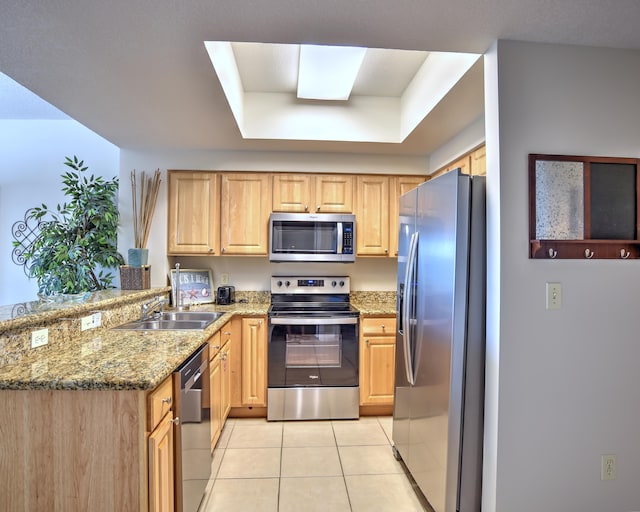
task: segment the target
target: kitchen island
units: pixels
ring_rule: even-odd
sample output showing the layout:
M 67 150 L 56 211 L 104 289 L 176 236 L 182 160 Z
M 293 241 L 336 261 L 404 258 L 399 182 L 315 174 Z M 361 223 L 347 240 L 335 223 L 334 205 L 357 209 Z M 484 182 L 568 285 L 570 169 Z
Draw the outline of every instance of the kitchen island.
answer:
M 154 403 L 166 400 L 153 394 L 155 389 L 163 388 L 174 369 L 235 315 L 265 314 L 269 304 L 247 303 L 221 307 L 200 306 L 227 312 L 204 331 L 117 331 L 109 328 L 139 317 L 141 304 L 169 292 L 167 287 L 153 290 L 98 292 L 85 303 L 38 307 L 36 303 L 2 308 L 0 312 L 0 395 L 4 410 L 0 424 L 0 495 L 6 510 L 17 511 L 122 511 L 149 510 L 150 437 L 155 424 Z M 101 311 L 101 328 L 80 331 L 81 317 Z M 30 332 L 48 328 L 49 344 L 34 349 L 30 348 Z

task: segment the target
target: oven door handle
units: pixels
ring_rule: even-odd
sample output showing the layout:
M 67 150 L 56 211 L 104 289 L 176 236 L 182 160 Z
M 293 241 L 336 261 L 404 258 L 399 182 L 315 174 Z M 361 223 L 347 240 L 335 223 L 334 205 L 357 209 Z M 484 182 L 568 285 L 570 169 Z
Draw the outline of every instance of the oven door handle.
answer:
M 357 324 L 360 318 L 356 317 L 320 317 L 322 318 L 314 317 L 275 317 L 270 319 L 271 325 L 334 325 L 353 324 Z

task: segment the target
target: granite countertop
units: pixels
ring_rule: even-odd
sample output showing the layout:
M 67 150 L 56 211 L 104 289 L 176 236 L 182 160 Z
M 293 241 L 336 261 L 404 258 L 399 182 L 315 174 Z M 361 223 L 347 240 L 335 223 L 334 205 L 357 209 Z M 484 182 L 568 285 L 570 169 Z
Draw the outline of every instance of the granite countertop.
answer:
M 235 315 L 266 315 L 270 305 L 263 294 L 247 295 L 249 302 L 238 302 L 228 306 L 212 305 L 196 305 L 193 310 L 219 311 L 226 313 L 203 331 L 135 331 L 113 330 L 108 326 L 64 336 L 64 340 L 50 346 L 22 351 L 0 362 L 0 390 L 27 390 L 40 389 L 63 390 L 103 389 L 112 390 L 149 390 L 155 388 L 197 349 Z M 110 306 L 129 303 L 134 299 L 145 299 L 167 292 L 168 288 L 130 292 L 119 290 L 105 291 L 83 303 L 44 308 L 37 303 L 25 303 L 26 313 L 16 315 L 16 306 L 0 307 L 0 331 L 34 328 L 40 324 Z M 354 292 L 350 299 L 352 304 L 364 316 L 395 316 L 395 292 Z
M 105 327 L 85 331 L 53 346 L 38 348 L 24 351 L 18 358 L 0 365 L 0 390 L 30 390 L 39 389 L 62 390 L 96 389 L 109 390 L 147 390 L 155 388 L 211 336 L 235 315 L 262 315 L 267 313 L 269 303 L 237 303 L 228 306 L 200 305 L 192 309 L 199 310 L 221 311 L 226 313 L 203 331 L 135 331 L 115 330 Z M 78 306 L 82 311 L 95 309 L 97 303 Z

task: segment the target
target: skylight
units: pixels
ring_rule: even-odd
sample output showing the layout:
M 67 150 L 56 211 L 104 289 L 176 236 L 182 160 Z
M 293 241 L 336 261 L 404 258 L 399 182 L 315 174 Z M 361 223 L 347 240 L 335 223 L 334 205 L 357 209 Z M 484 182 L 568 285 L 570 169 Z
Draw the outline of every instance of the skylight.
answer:
M 327 141 L 401 143 L 439 103 L 481 56 L 476 54 L 469 54 L 327 46 L 317 46 L 217 41 L 204 41 L 205 46 L 242 136 L 247 139 L 310 140 Z M 312 86 L 318 86 L 318 91 L 306 92 L 305 80 L 307 53 L 322 52 L 319 60 L 325 63 L 309 80 Z M 336 54 L 345 51 L 355 54 L 349 64 L 343 64 Z M 340 93 L 326 88 L 335 85 L 341 78 L 349 79 Z
M 308 45 L 300 45 L 297 91 L 297 97 L 302 99 L 325 100 L 348 100 L 364 58 L 367 48 L 355 47 Z

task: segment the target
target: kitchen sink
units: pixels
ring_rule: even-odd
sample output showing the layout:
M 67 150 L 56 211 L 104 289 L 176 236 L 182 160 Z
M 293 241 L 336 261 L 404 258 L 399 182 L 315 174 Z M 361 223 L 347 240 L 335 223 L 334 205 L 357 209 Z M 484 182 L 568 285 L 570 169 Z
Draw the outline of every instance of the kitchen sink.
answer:
M 219 318 L 224 314 L 223 312 L 189 311 L 169 311 L 161 313 L 160 320 L 177 321 L 203 321 L 211 323 Z
M 163 312 L 157 317 L 132 321 L 115 327 L 112 329 L 119 330 L 203 330 L 223 315 L 223 312 Z

